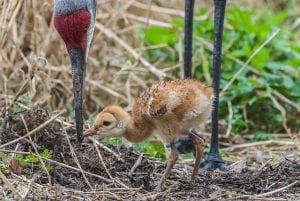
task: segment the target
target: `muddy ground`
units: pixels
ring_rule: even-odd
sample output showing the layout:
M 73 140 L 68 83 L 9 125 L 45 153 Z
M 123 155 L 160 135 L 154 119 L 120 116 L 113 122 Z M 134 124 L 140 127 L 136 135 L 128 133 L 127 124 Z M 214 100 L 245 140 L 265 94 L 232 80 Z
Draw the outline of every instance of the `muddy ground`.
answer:
M 1 159 L 1 169 L 5 174 L 1 176 L 1 183 L 0 194 L 1 200 L 6 199 L 11 200 L 26 196 L 25 200 L 300 200 L 300 169 L 299 150 L 293 146 L 262 146 L 253 148 L 247 146 L 233 150 L 227 149 L 225 160 L 229 163 L 230 171 L 226 172 L 200 172 L 196 182 L 192 183 L 189 181 L 192 170 L 192 163 L 180 161 L 173 170 L 172 174 L 167 183 L 168 187 L 164 192 L 156 192 L 155 188 L 165 168 L 165 163 L 147 157 L 127 147 L 115 147 L 87 138 L 82 145 L 77 144 L 74 128 L 54 121 L 31 136 L 32 140 L 25 138 L 0 149 Z M 50 114 L 45 110 L 39 107 L 12 115 L 7 125 L 0 130 L 0 146 L 26 134 L 43 123 L 50 118 Z M 53 151 L 52 159 L 44 160 L 46 166 L 52 166 L 49 172 L 51 183 L 40 163 L 23 167 L 14 159 L 15 155 L 28 155 L 28 152 L 35 153 L 34 147 L 41 153 L 46 148 Z M 9 156 L 9 160 L 4 160 L 4 156 Z M 223 140 L 223 145 L 228 143 Z

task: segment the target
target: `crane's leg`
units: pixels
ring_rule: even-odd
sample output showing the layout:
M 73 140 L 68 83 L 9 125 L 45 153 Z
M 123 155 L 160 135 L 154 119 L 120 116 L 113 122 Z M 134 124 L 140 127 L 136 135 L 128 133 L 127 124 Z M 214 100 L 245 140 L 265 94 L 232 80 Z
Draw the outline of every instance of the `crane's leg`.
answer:
M 203 170 L 211 171 L 217 168 L 223 171 L 228 170 L 224 162 L 219 153 L 218 136 L 218 119 L 219 97 L 220 73 L 221 58 L 222 52 L 222 38 L 224 19 L 226 0 L 214 0 L 215 7 L 214 20 L 214 38 L 213 61 L 213 84 L 214 94 L 215 98 L 213 102 L 212 119 L 212 129 L 211 144 L 210 151 L 205 161 L 201 165 Z
M 218 138 L 218 118 L 219 96 L 220 69 L 221 62 L 222 44 L 222 38 L 224 19 L 226 0 L 214 0 L 215 7 L 214 24 L 214 32 L 215 36 L 214 39 L 213 62 L 213 85 L 215 98 L 213 103 L 212 120 L 212 127 L 211 146 L 210 151 L 204 163 L 201 164 L 201 167 L 205 170 L 211 171 L 218 168 L 226 172 L 227 168 L 224 162 L 219 153 Z M 185 27 L 184 66 L 184 77 L 186 78 L 191 77 L 192 71 L 192 30 L 193 14 L 194 0 L 185 0 Z M 178 140 L 174 143 L 176 147 L 180 153 L 191 152 L 195 152 L 195 148 L 191 140 L 190 135 L 188 137 Z
M 184 78 L 187 78 L 192 77 L 192 43 L 193 23 L 193 14 L 194 4 L 194 0 L 186 0 L 185 3 L 185 20 L 184 47 Z

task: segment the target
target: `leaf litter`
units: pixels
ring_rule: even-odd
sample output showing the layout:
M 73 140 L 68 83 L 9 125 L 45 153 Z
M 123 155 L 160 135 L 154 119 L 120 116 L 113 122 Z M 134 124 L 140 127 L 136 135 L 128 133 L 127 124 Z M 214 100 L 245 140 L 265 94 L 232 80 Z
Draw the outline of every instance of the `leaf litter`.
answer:
M 293 200 L 300 199 L 300 167 L 299 158 L 295 155 L 286 155 L 277 160 L 273 159 L 265 160 L 260 157 L 260 161 L 256 163 L 252 161 L 256 156 L 251 159 L 245 154 L 241 161 L 231 165 L 231 170 L 227 172 L 216 171 L 212 172 L 200 172 L 195 182 L 190 182 L 190 176 L 192 167 L 189 163 L 180 161 L 175 167 L 167 183 L 168 187 L 164 192 L 157 192 L 155 188 L 165 169 L 166 163 L 148 157 L 137 152 L 132 147 L 120 146 L 116 147 L 97 141 L 96 145 L 87 139 L 80 145 L 77 141 L 75 128 L 71 126 L 67 127 L 58 122 L 54 121 L 32 135 L 33 144 L 25 139 L 0 149 L 1 155 L 6 154 L 10 156 L 9 171 L 4 174 L 16 189 L 23 189 L 22 192 L 27 189 L 26 199 L 38 200 L 42 199 L 57 200 L 63 199 L 74 200 L 82 200 L 86 199 L 95 200 L 101 199 L 106 200 L 213 200 L 242 200 L 271 198 L 282 200 Z M 2 145 L 28 133 L 20 116 L 24 116 L 29 132 L 49 119 L 50 115 L 48 111 L 37 106 L 30 109 L 11 115 L 7 127 L 2 129 L 0 133 L 0 140 Z M 51 166 L 50 174 L 52 184 L 48 183 L 47 175 L 41 168 L 31 165 L 21 167 L 14 155 L 34 153 L 33 143 L 40 153 L 47 149 L 53 151 L 52 157 L 44 160 L 46 164 Z M 8 187 L 1 183 L 1 191 L 7 198 L 11 199 L 17 196 Z M 78 163 L 74 160 L 65 132 L 68 136 Z M 101 153 L 103 161 L 98 157 Z M 6 163 L 2 158 L 1 163 Z

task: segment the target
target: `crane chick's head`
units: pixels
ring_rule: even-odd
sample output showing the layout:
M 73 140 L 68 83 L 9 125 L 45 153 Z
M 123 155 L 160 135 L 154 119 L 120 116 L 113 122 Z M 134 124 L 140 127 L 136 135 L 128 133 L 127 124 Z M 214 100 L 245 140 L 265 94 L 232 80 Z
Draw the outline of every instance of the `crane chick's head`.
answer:
M 128 125 L 130 121 L 130 117 L 129 114 L 120 107 L 116 106 L 107 106 L 104 110 L 97 115 L 94 126 L 90 129 L 86 131 L 85 136 L 89 136 L 96 135 L 101 138 L 110 137 L 123 137 L 126 132 Z

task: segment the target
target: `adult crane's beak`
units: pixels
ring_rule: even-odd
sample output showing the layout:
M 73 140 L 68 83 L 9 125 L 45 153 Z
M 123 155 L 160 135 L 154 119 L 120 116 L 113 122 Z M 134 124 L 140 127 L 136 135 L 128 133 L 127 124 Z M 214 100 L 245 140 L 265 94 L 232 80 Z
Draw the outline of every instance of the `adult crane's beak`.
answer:
M 77 137 L 80 143 L 83 141 L 83 95 L 84 91 L 85 69 L 86 65 L 87 57 L 93 34 L 96 16 L 96 12 L 97 0 L 54 0 L 54 25 L 60 35 L 64 41 L 68 50 L 71 62 L 72 68 L 73 85 L 74 97 L 75 113 L 76 123 Z
M 76 48 L 70 48 L 69 51 L 70 58 L 71 62 L 72 70 L 73 85 L 74 99 L 75 115 L 76 123 L 77 137 L 79 142 L 83 142 L 83 94 L 84 90 L 85 74 L 86 61 L 85 57 L 86 53 L 86 49 Z

